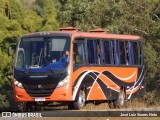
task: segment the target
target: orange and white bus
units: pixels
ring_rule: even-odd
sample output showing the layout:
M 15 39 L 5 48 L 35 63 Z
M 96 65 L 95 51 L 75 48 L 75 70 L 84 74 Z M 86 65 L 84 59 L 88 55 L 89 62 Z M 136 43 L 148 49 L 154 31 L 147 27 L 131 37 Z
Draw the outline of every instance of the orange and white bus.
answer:
M 81 109 L 87 102 L 98 101 L 104 102 L 109 101 L 116 102 L 117 107 L 123 107 L 125 100 L 130 99 L 137 96 L 143 96 L 145 89 L 144 76 L 143 55 L 141 38 L 138 36 L 127 35 L 111 34 L 105 32 L 100 30 L 92 30 L 89 32 L 81 32 L 76 29 L 70 27 L 68 28 L 60 29 L 60 31 L 46 32 L 41 32 L 29 34 L 22 36 L 19 40 L 17 44 L 17 48 L 15 58 L 13 76 L 13 84 L 15 99 L 18 102 L 23 103 L 23 109 L 27 110 L 35 105 L 40 102 L 44 104 L 55 102 L 63 103 L 67 104 L 69 109 Z

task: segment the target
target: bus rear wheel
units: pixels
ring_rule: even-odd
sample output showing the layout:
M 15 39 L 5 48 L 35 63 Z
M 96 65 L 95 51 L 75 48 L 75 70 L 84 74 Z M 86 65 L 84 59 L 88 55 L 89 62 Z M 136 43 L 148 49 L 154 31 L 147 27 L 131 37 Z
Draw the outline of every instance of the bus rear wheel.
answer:
M 121 89 L 119 93 L 119 94 L 118 98 L 116 102 L 116 106 L 117 108 L 121 108 L 124 107 L 126 95 L 124 91 L 124 90 Z
M 79 92 L 76 100 L 68 105 L 68 109 L 74 109 L 78 110 L 84 107 L 85 105 L 85 94 L 83 90 L 80 90 Z

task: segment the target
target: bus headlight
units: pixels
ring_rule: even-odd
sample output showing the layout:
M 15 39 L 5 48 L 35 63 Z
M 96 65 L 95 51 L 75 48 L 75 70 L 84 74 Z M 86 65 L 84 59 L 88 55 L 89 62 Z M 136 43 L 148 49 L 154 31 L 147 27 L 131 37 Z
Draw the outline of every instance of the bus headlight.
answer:
M 63 80 L 58 83 L 57 87 L 60 87 L 65 85 L 69 83 L 68 82 L 69 76 L 66 76 Z
M 23 83 L 21 83 L 15 79 L 14 80 L 14 85 L 20 88 L 24 88 L 22 84 Z

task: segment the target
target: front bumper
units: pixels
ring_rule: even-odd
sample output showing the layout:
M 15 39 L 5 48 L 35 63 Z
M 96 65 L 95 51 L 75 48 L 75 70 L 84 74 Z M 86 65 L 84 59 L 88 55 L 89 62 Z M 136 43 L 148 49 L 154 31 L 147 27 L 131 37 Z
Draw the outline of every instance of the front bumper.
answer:
M 72 100 L 71 89 L 70 91 L 71 86 L 68 84 L 66 85 L 55 89 L 54 91 L 50 96 L 46 97 L 41 96 L 42 99 L 42 97 L 46 99 L 44 100 L 50 102 L 52 101 L 54 102 L 55 101 L 70 101 Z M 33 97 L 29 96 L 25 90 L 26 89 L 24 89 L 14 86 L 15 100 L 18 102 L 24 102 L 35 101 L 35 98 L 37 97 Z

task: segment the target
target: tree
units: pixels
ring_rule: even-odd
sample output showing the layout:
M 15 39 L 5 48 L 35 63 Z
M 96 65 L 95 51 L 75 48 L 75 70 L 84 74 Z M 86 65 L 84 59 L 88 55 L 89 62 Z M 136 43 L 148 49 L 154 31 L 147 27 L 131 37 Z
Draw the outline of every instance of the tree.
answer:
M 20 3 L 21 2 L 19 2 L 16 0 L 8 0 L 6 4 L 7 8 L 6 6 L 6 14 L 8 17 L 8 18 L 12 20 L 15 19 L 19 22 L 22 22 L 22 18 L 24 17 L 23 14 L 24 16 L 22 7 Z
M 55 4 L 54 4 L 53 0 L 47 0 L 43 1 L 41 0 L 37 0 L 36 2 L 37 4 L 35 8 L 35 10 L 41 17 L 42 15 L 43 20 L 42 21 L 42 30 L 48 31 L 49 30 L 54 30 L 58 28 L 59 26 L 59 24 L 56 19 L 57 16 L 55 8 Z
M 40 30 L 42 26 L 42 18 L 39 16 L 38 16 L 36 12 L 32 11 L 25 11 L 25 16 L 23 25 L 23 29 L 24 29 L 29 32 L 35 32 Z
M 59 25 L 58 24 L 57 20 L 56 19 L 57 15 L 55 11 L 55 8 L 53 0 L 45 0 L 43 7 L 44 14 L 43 17 L 44 18 L 43 23 L 44 25 L 43 30 L 53 30 L 57 29 Z
M 83 30 L 92 29 L 93 27 L 97 27 L 100 26 L 100 15 L 96 13 L 98 11 L 100 7 L 98 9 L 98 4 L 99 4 L 98 0 L 92 0 L 94 1 L 86 0 L 77 1 L 75 0 L 71 0 L 63 1 L 61 0 L 58 5 L 57 9 L 61 11 L 59 12 L 58 13 L 58 18 L 62 26 L 70 26 L 79 27 Z
M 0 0 L 0 4 L 1 2 L 0 7 L 0 14 L 6 15 L 5 14 L 5 10 L 6 4 L 6 0 Z

